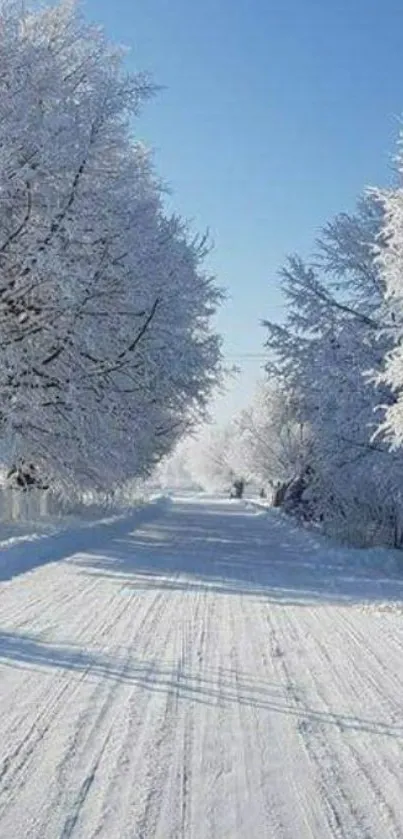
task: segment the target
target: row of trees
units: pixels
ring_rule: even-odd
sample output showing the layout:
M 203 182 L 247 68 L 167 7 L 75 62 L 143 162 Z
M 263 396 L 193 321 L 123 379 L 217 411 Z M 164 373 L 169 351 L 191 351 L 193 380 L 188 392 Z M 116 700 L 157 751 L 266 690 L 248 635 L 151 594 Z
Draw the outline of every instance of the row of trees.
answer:
M 203 267 L 207 251 L 206 240 L 192 237 L 179 217 L 167 217 L 162 206 L 162 187 L 153 170 L 147 150 L 135 137 L 138 114 L 154 88 L 144 75 L 126 73 L 123 53 L 108 43 L 100 29 L 86 25 L 71 0 L 64 0 L 55 6 L 29 10 L 18 0 L 2 0 L 0 7 L 0 433 L 0 460 L 9 467 L 29 468 L 55 485 L 109 488 L 126 479 L 145 475 L 204 414 L 207 401 L 221 374 L 220 340 L 211 327 L 211 319 L 223 295 Z
M 323 229 L 309 263 L 295 255 L 290 257 L 281 271 L 281 284 L 286 306 L 286 317 L 282 324 L 266 321 L 267 377 L 260 385 L 252 405 L 224 429 L 203 442 L 203 467 L 210 480 L 224 487 L 232 475 L 239 474 L 270 488 L 273 499 L 304 517 L 321 522 L 327 531 L 357 544 L 387 543 L 401 545 L 403 529 L 403 190 L 399 182 L 393 188 L 372 190 L 359 200 L 355 213 L 339 215 Z M 397 167 L 398 182 L 403 170 L 403 150 L 400 146 Z

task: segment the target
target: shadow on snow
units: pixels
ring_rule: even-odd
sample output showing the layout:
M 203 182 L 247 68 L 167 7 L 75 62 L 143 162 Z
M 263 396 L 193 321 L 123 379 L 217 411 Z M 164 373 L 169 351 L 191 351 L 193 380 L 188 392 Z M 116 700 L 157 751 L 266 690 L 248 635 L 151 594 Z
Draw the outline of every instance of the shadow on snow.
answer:
M 373 735 L 390 736 L 399 739 L 403 738 L 403 726 L 344 714 L 329 713 L 301 706 L 284 687 L 274 683 L 263 682 L 250 673 L 236 671 L 224 668 L 217 669 L 205 668 L 198 674 L 185 669 L 178 673 L 177 662 L 172 662 L 172 666 L 153 660 L 142 662 L 133 659 L 128 649 L 122 649 L 109 657 L 81 650 L 77 647 L 64 645 L 49 645 L 32 636 L 13 633 L 0 632 L 0 665 L 34 669 L 43 674 L 50 670 L 70 671 L 85 675 L 86 679 L 92 681 L 111 680 L 153 692 L 174 695 L 178 701 L 184 700 L 220 708 L 229 708 L 233 705 L 239 705 L 295 717 L 299 726 L 312 728 L 316 725 L 333 725 L 344 731 L 366 732 Z
M 176 504 L 171 508 L 169 516 L 140 530 L 116 536 L 99 551 L 94 548 L 74 560 L 84 573 L 103 576 L 115 580 L 126 592 L 162 589 L 191 593 L 204 590 L 223 594 L 246 595 L 270 601 L 308 605 L 316 603 L 361 603 L 365 601 L 399 601 L 403 599 L 403 581 L 398 575 L 386 574 L 382 568 L 366 567 L 363 563 L 369 552 L 343 549 L 312 533 L 302 530 L 275 513 L 260 513 L 227 503 L 210 507 Z

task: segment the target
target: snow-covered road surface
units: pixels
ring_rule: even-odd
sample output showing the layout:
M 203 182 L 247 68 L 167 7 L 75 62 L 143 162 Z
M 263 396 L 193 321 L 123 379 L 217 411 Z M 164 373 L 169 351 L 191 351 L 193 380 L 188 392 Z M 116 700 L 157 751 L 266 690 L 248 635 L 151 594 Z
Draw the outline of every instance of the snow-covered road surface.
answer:
M 183 499 L 161 507 L 140 527 L 111 523 L 95 547 L 80 549 L 77 540 L 66 554 L 0 585 L 0 839 L 200 839 L 394 839 L 403 835 L 403 582 L 356 563 L 357 552 L 338 552 L 273 513 L 260 513 L 244 504 Z

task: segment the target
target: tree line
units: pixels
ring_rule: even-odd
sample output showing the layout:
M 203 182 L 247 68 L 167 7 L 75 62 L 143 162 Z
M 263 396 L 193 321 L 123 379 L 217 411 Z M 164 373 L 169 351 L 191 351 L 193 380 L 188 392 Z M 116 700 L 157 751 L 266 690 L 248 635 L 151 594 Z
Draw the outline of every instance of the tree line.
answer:
M 168 216 L 163 207 L 164 190 L 148 152 L 138 136 L 138 118 L 145 103 L 154 93 L 154 86 L 145 74 L 127 72 L 124 52 L 109 43 L 101 29 L 87 24 L 71 0 L 48 7 L 27 6 L 17 0 L 3 0 L 0 5 L 0 388 L 0 457 L 10 474 L 67 490 L 89 486 L 108 490 L 128 479 L 144 477 L 181 437 L 204 417 L 209 396 L 221 377 L 221 341 L 210 322 L 223 294 L 204 267 L 209 245 L 203 237 L 194 236 L 180 216 Z
M 403 190 L 400 182 L 403 168 L 403 146 L 399 143 L 395 182 L 389 189 L 377 188 L 366 191 L 358 200 L 354 213 L 342 213 L 323 227 L 309 261 L 292 254 L 279 272 L 286 313 L 282 323 L 264 320 L 266 357 L 265 373 L 252 404 L 224 428 L 206 433 L 197 447 L 196 465 L 204 481 L 222 489 L 239 474 L 265 488 L 273 503 L 306 520 L 320 524 L 329 533 L 355 544 L 388 544 L 401 546 L 403 542 Z

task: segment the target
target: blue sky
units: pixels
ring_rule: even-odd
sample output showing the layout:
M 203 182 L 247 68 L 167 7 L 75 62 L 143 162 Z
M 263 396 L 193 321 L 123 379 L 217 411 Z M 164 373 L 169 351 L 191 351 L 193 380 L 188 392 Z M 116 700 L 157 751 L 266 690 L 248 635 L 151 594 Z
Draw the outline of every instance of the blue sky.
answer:
M 260 319 L 281 317 L 281 300 L 276 273 L 288 251 L 308 253 L 319 227 L 337 212 L 352 208 L 356 196 L 366 185 L 389 183 L 392 177 L 392 157 L 403 108 L 403 0 L 269 0 L 123 0 L 85 0 L 86 15 L 103 24 L 112 38 L 131 47 L 130 66 L 150 71 L 156 82 L 164 87 L 143 114 L 139 126 L 141 136 L 155 149 L 156 168 L 172 188 L 171 206 L 194 223 L 196 230 L 210 229 L 215 248 L 210 261 L 220 283 L 228 289 L 228 300 L 217 319 L 229 361 L 242 365 L 243 371 L 228 395 L 215 406 L 217 416 L 222 419 L 248 401 L 262 361 L 252 356 L 262 353 L 264 335 Z

